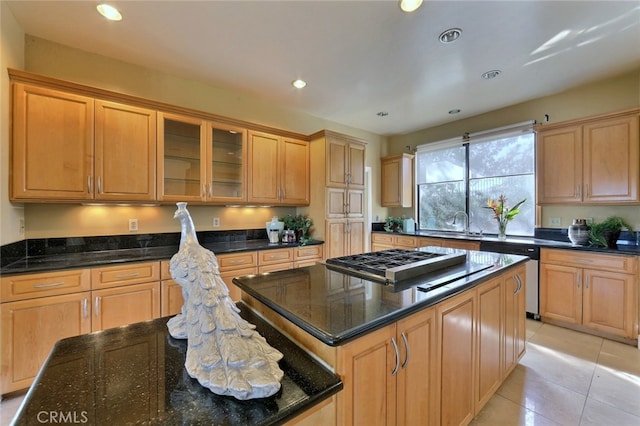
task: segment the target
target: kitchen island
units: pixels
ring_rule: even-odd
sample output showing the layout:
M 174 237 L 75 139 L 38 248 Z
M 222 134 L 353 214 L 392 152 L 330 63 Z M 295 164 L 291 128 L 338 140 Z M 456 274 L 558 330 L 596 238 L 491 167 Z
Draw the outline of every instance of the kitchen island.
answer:
M 342 388 L 340 380 L 280 333 L 275 330 L 240 303 L 241 316 L 255 325 L 260 334 L 285 355 L 279 364 L 284 373 L 279 393 L 267 398 L 241 401 L 229 396 L 215 395 L 189 376 L 185 371 L 186 340 L 173 339 L 168 333 L 166 323 L 169 317 L 61 340 L 56 345 L 27 394 L 14 420 L 15 426 L 47 423 L 116 424 L 152 424 L 165 425 L 188 424 L 261 425 L 280 424 L 292 420 L 294 425 L 299 415 L 305 416 L 332 403 L 332 396 Z
M 524 299 L 524 267 L 527 257 L 492 253 L 427 247 L 418 249 L 447 252 L 467 252 L 467 268 L 476 272 L 450 282 L 443 277 L 446 271 L 389 284 L 385 284 L 321 264 L 293 270 L 235 278 L 233 282 L 243 290 L 243 301 L 315 356 L 333 368 L 343 381 L 344 389 L 336 396 L 336 424 L 466 424 L 475 416 L 513 369 L 524 352 L 525 324 Z M 444 284 L 430 289 L 429 283 L 434 277 Z

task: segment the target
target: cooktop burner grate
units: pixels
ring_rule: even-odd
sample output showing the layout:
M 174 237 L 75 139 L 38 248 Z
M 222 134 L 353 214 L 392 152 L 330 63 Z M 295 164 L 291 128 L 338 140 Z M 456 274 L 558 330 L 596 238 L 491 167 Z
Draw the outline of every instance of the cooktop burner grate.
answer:
M 345 256 L 327 259 L 325 263 L 352 272 L 363 273 L 372 278 L 393 282 L 423 274 L 448 267 L 455 264 L 465 263 L 467 254 L 448 254 L 423 251 L 399 249 L 389 249 L 376 252 Z

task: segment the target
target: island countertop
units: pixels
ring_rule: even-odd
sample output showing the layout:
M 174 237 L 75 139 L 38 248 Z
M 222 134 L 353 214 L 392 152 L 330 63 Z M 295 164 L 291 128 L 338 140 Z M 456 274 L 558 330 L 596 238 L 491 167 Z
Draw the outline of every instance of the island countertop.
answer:
M 277 272 L 237 277 L 232 280 L 241 290 L 298 326 L 327 345 L 337 346 L 357 338 L 367 333 L 462 292 L 504 272 L 508 268 L 530 260 L 524 256 L 475 251 L 468 251 L 467 262 L 489 266 L 488 268 L 469 276 L 428 291 L 421 290 L 420 285 L 426 284 L 431 277 L 418 277 L 388 285 L 338 271 L 324 264 Z M 465 251 L 435 247 L 429 247 L 430 250 Z
M 256 329 L 273 346 L 285 354 L 279 365 L 284 372 L 280 391 L 272 397 L 243 401 L 227 396 L 219 396 L 205 388 L 187 374 L 185 368 L 186 340 L 173 339 L 168 333 L 166 324 L 168 317 L 61 340 L 55 346 L 27 394 L 14 419 L 14 425 L 50 423 L 113 424 L 157 424 L 161 425 L 188 424 L 262 425 L 279 424 L 293 418 L 341 390 L 343 385 L 339 378 L 313 359 L 305 352 L 254 314 L 240 302 L 241 317 L 256 325 Z

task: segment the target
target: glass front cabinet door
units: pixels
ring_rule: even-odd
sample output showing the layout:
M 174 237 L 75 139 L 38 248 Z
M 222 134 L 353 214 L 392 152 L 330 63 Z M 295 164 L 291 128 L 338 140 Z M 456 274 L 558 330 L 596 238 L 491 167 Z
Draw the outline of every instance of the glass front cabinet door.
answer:
M 167 113 L 158 113 L 158 192 L 160 201 L 176 201 L 222 203 L 246 202 L 246 129 Z

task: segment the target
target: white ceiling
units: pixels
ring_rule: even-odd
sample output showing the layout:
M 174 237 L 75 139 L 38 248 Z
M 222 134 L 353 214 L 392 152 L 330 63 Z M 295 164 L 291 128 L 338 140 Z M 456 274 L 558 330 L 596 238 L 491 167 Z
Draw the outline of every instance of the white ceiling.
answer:
M 411 15 L 400 11 L 397 1 L 112 1 L 125 17 L 119 22 L 108 22 L 95 12 L 96 1 L 6 1 L 22 28 L 28 34 L 95 53 L 241 92 L 321 118 L 384 135 L 400 134 L 468 117 L 632 70 L 640 68 L 640 1 L 425 1 L 419 10 Z M 448 45 L 438 42 L 438 34 L 453 26 L 464 30 L 459 41 Z M 503 74 L 494 80 L 482 80 L 481 73 L 498 68 Z M 309 85 L 303 90 L 294 89 L 290 83 L 297 78 L 305 79 Z M 459 115 L 447 114 L 454 107 L 463 110 Z M 385 111 L 390 115 L 381 118 L 376 113 Z

